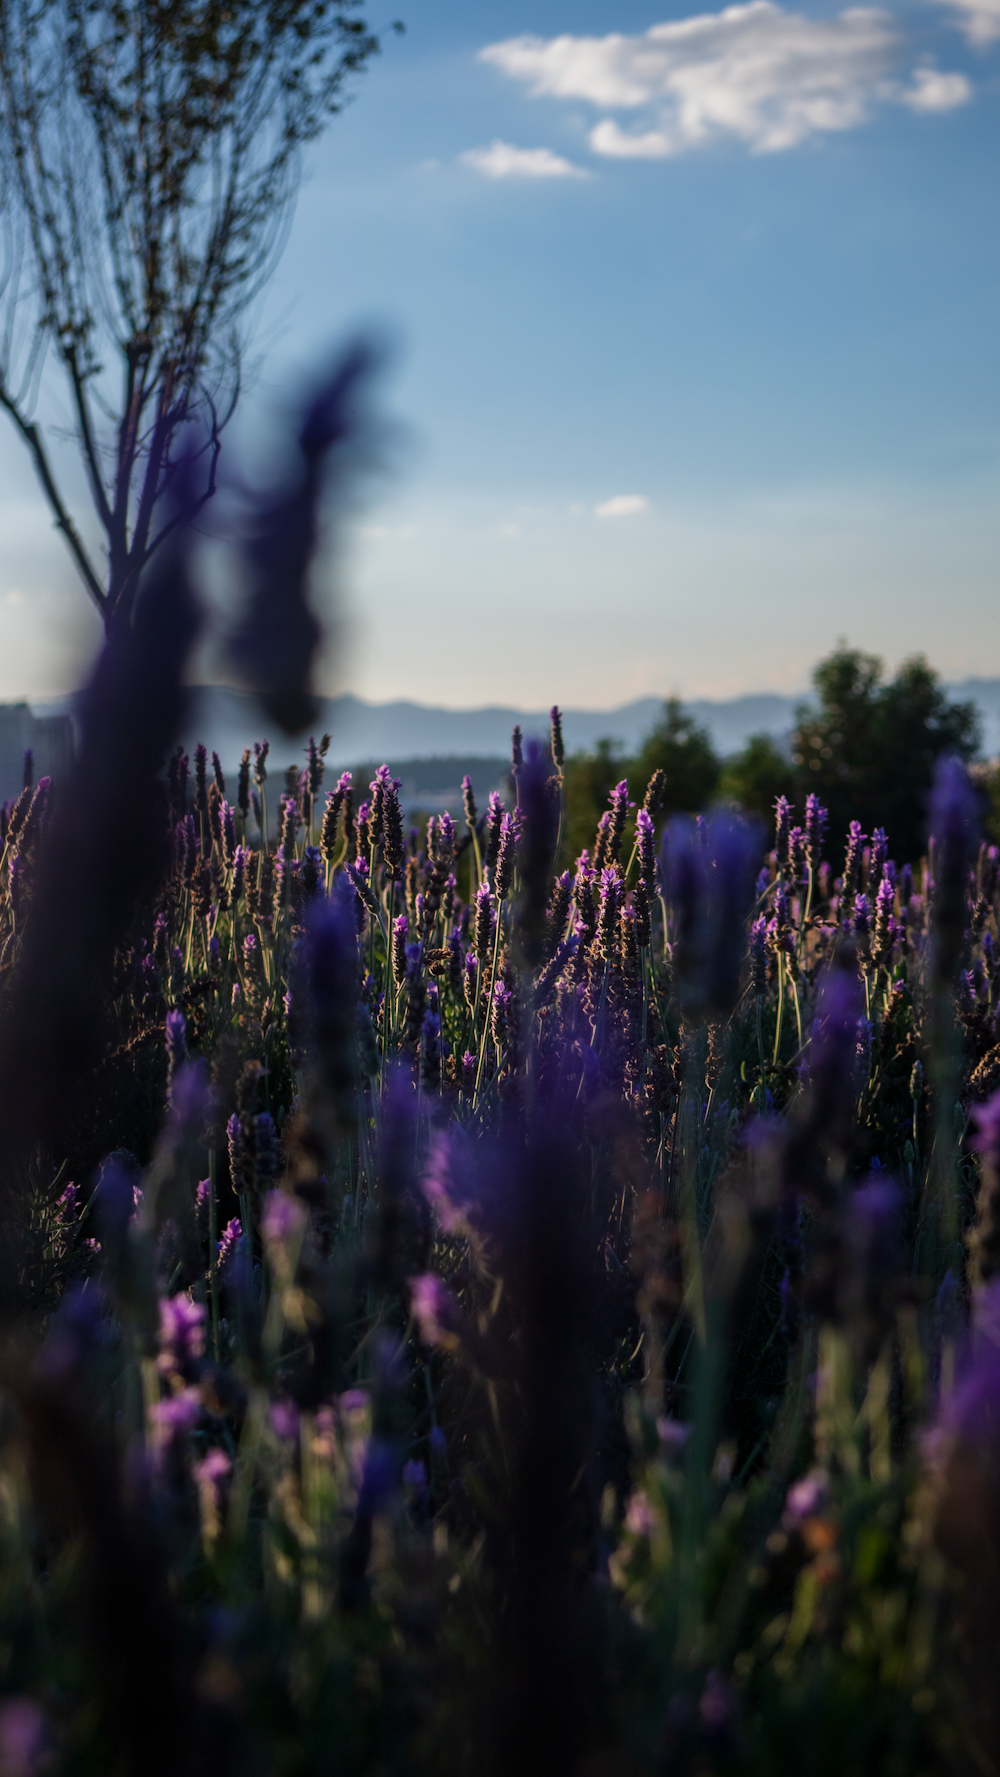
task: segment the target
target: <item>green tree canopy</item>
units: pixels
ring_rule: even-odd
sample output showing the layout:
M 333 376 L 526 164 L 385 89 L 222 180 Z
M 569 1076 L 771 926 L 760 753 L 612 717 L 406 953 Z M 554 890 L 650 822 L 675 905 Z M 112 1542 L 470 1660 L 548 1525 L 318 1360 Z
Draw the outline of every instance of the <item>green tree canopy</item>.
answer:
M 671 699 L 666 703 L 662 718 L 647 738 L 634 761 L 635 783 L 641 794 L 655 769 L 662 769 L 666 780 L 661 810 L 666 814 L 699 811 L 712 799 L 718 787 L 720 764 L 708 733 L 683 711 L 679 700 Z
M 969 760 L 980 746 L 980 729 L 974 704 L 949 702 L 936 674 L 920 655 L 903 663 L 893 678 L 886 681 L 882 660 L 858 650 L 840 648 L 818 666 L 812 678 L 819 706 L 800 705 L 792 743 L 797 785 L 796 801 L 801 805 L 810 789 L 818 794 L 831 813 L 828 846 L 834 866 L 839 862 L 839 847 L 850 820 L 858 819 L 867 835 L 877 826 L 885 826 L 891 852 L 900 862 L 917 858 L 925 846 L 927 799 L 937 758 L 950 753 Z
M 719 781 L 719 791 L 722 798 L 769 820 L 779 795 L 794 796 L 796 789 L 796 768 L 790 757 L 768 733 L 751 736 L 742 750 L 724 762 Z
M 599 739 L 595 754 L 577 752 L 566 759 L 564 769 L 564 789 L 566 809 L 561 850 L 564 866 L 578 856 L 582 849 L 593 847 L 598 822 L 607 805 L 610 791 L 624 777 L 629 778 L 631 792 L 635 793 L 635 774 L 630 761 L 621 757 L 617 743 L 607 738 Z

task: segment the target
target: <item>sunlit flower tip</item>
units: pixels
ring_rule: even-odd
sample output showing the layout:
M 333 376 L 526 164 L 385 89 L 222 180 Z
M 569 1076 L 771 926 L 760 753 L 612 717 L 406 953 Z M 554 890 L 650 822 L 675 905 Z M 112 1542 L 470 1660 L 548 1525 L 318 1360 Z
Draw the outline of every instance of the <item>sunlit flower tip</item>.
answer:
M 654 889 L 656 869 L 655 832 L 653 819 L 645 807 L 638 809 L 636 820 L 636 843 L 640 874 L 652 894 Z
M 269 1416 L 272 1429 L 277 1437 L 284 1441 L 292 1441 L 299 1436 L 299 1412 L 293 1401 L 285 1400 L 276 1400 L 271 1402 L 269 1409 Z
M 410 1278 L 409 1283 L 411 1307 L 421 1340 L 429 1346 L 452 1348 L 457 1342 L 463 1323 L 460 1306 L 442 1279 L 432 1272 Z
M 493 790 L 490 794 L 486 819 L 484 865 L 487 871 L 492 872 L 495 868 L 500 842 L 500 836 L 503 817 L 503 805 L 499 792 Z
M 241 1223 L 238 1218 L 232 1218 L 226 1225 L 217 1246 L 217 1268 L 220 1272 L 224 1270 L 227 1264 L 232 1257 L 242 1237 L 243 1232 Z
M 500 1046 L 508 1033 L 511 1006 L 513 995 L 511 991 L 502 980 L 498 980 L 494 985 L 491 997 L 491 1033 L 495 1044 Z
M 64 1218 L 75 1215 L 78 1209 L 78 1189 L 74 1182 L 70 1182 L 61 1194 L 57 1201 L 57 1207 Z
M 496 864 L 495 885 L 498 900 L 503 901 L 509 892 L 512 883 L 514 871 L 516 838 L 513 817 L 509 814 L 504 814 L 501 820 Z
M 786 863 L 788 839 L 790 827 L 791 808 L 788 799 L 780 794 L 775 803 L 775 847 L 778 857 L 779 865 Z

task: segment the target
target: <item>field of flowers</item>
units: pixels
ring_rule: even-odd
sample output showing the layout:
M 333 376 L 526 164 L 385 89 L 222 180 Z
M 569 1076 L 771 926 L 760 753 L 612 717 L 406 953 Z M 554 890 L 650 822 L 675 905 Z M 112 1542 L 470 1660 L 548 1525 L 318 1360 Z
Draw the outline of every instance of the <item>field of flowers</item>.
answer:
M 31 783 L 2 816 L 0 1115 L 4 1236 L 0 1273 L 0 1774 L 547 1773 L 926 1773 L 1000 1770 L 1000 1029 L 1000 855 L 977 841 L 977 797 L 957 760 L 938 763 L 924 858 L 893 863 L 891 832 L 831 832 L 815 795 L 764 831 L 731 809 L 660 823 L 663 784 L 617 784 L 589 849 L 569 857 L 559 711 L 547 742 L 513 740 L 510 791 L 405 829 L 395 779 L 327 782 L 323 741 L 276 785 L 261 741 L 227 782 L 218 760 L 176 751 L 183 670 L 199 624 L 180 525 L 125 631 L 110 639 L 83 704 L 80 758 L 65 784 Z M 262 519 L 247 635 L 264 637 L 255 671 L 276 717 L 301 717 L 313 635 L 297 602 L 309 547 L 280 552 L 276 539 L 310 535 L 314 477 L 297 520 L 286 498 Z

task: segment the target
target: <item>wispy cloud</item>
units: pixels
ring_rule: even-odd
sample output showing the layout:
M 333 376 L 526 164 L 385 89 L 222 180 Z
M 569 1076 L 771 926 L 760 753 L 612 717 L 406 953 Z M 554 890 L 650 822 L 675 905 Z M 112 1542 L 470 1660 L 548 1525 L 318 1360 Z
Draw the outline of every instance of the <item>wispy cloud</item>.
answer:
M 595 515 L 601 519 L 616 519 L 635 515 L 648 511 L 649 501 L 645 496 L 634 494 L 624 494 L 610 498 L 594 507 Z
M 956 73 L 945 73 L 932 67 L 921 67 L 915 70 L 910 87 L 902 90 L 899 95 L 900 102 L 917 112 L 929 113 L 949 111 L 968 102 L 972 92 L 971 84 L 963 75 Z
M 900 89 L 892 77 L 904 62 L 904 47 L 893 18 L 882 10 L 854 6 L 825 21 L 786 11 L 773 0 L 750 0 L 746 3 L 656 26 L 639 35 L 613 34 L 600 38 L 565 35 L 549 39 L 524 35 L 484 47 L 479 55 L 537 95 L 586 102 L 602 111 L 632 113 L 628 128 L 616 116 L 603 116 L 591 129 L 590 144 L 596 154 L 617 158 L 662 158 L 728 137 L 742 141 L 755 153 L 790 149 L 813 134 L 851 129 L 864 122 L 877 100 L 903 102 L 920 111 L 943 111 L 966 102 L 971 93 L 967 80 L 929 67 L 917 70 L 912 88 Z M 951 4 L 997 17 L 1000 33 L 1000 0 L 950 0 Z
M 959 15 L 958 24 L 971 43 L 982 46 L 986 45 L 1000 38 L 1000 0 L 944 0 L 945 4 L 951 6 Z
M 477 148 L 466 151 L 459 157 L 461 162 L 483 175 L 495 179 L 543 179 L 590 178 L 589 172 L 546 148 L 521 148 L 495 138 L 489 147 Z

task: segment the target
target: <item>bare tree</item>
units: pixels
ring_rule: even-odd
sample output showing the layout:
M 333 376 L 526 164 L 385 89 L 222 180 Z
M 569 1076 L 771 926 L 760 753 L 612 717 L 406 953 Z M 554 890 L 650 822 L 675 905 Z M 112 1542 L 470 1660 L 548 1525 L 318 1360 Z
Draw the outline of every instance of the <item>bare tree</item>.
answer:
M 41 485 L 87 589 L 109 629 L 128 619 L 140 573 L 165 533 L 154 529 L 157 502 L 175 474 L 180 431 L 197 418 L 205 436 L 198 498 L 203 504 L 214 492 L 221 433 L 235 406 L 240 389 L 241 322 L 280 252 L 299 180 L 302 147 L 344 103 L 349 85 L 380 43 L 359 15 L 357 0 L 0 0 L 0 165 L 4 181 L 3 260 L 0 264 L 0 398 L 32 455 Z M 105 563 L 93 560 L 56 481 L 48 438 L 35 415 L 46 372 L 55 363 L 64 376 L 89 492 L 105 540 Z

